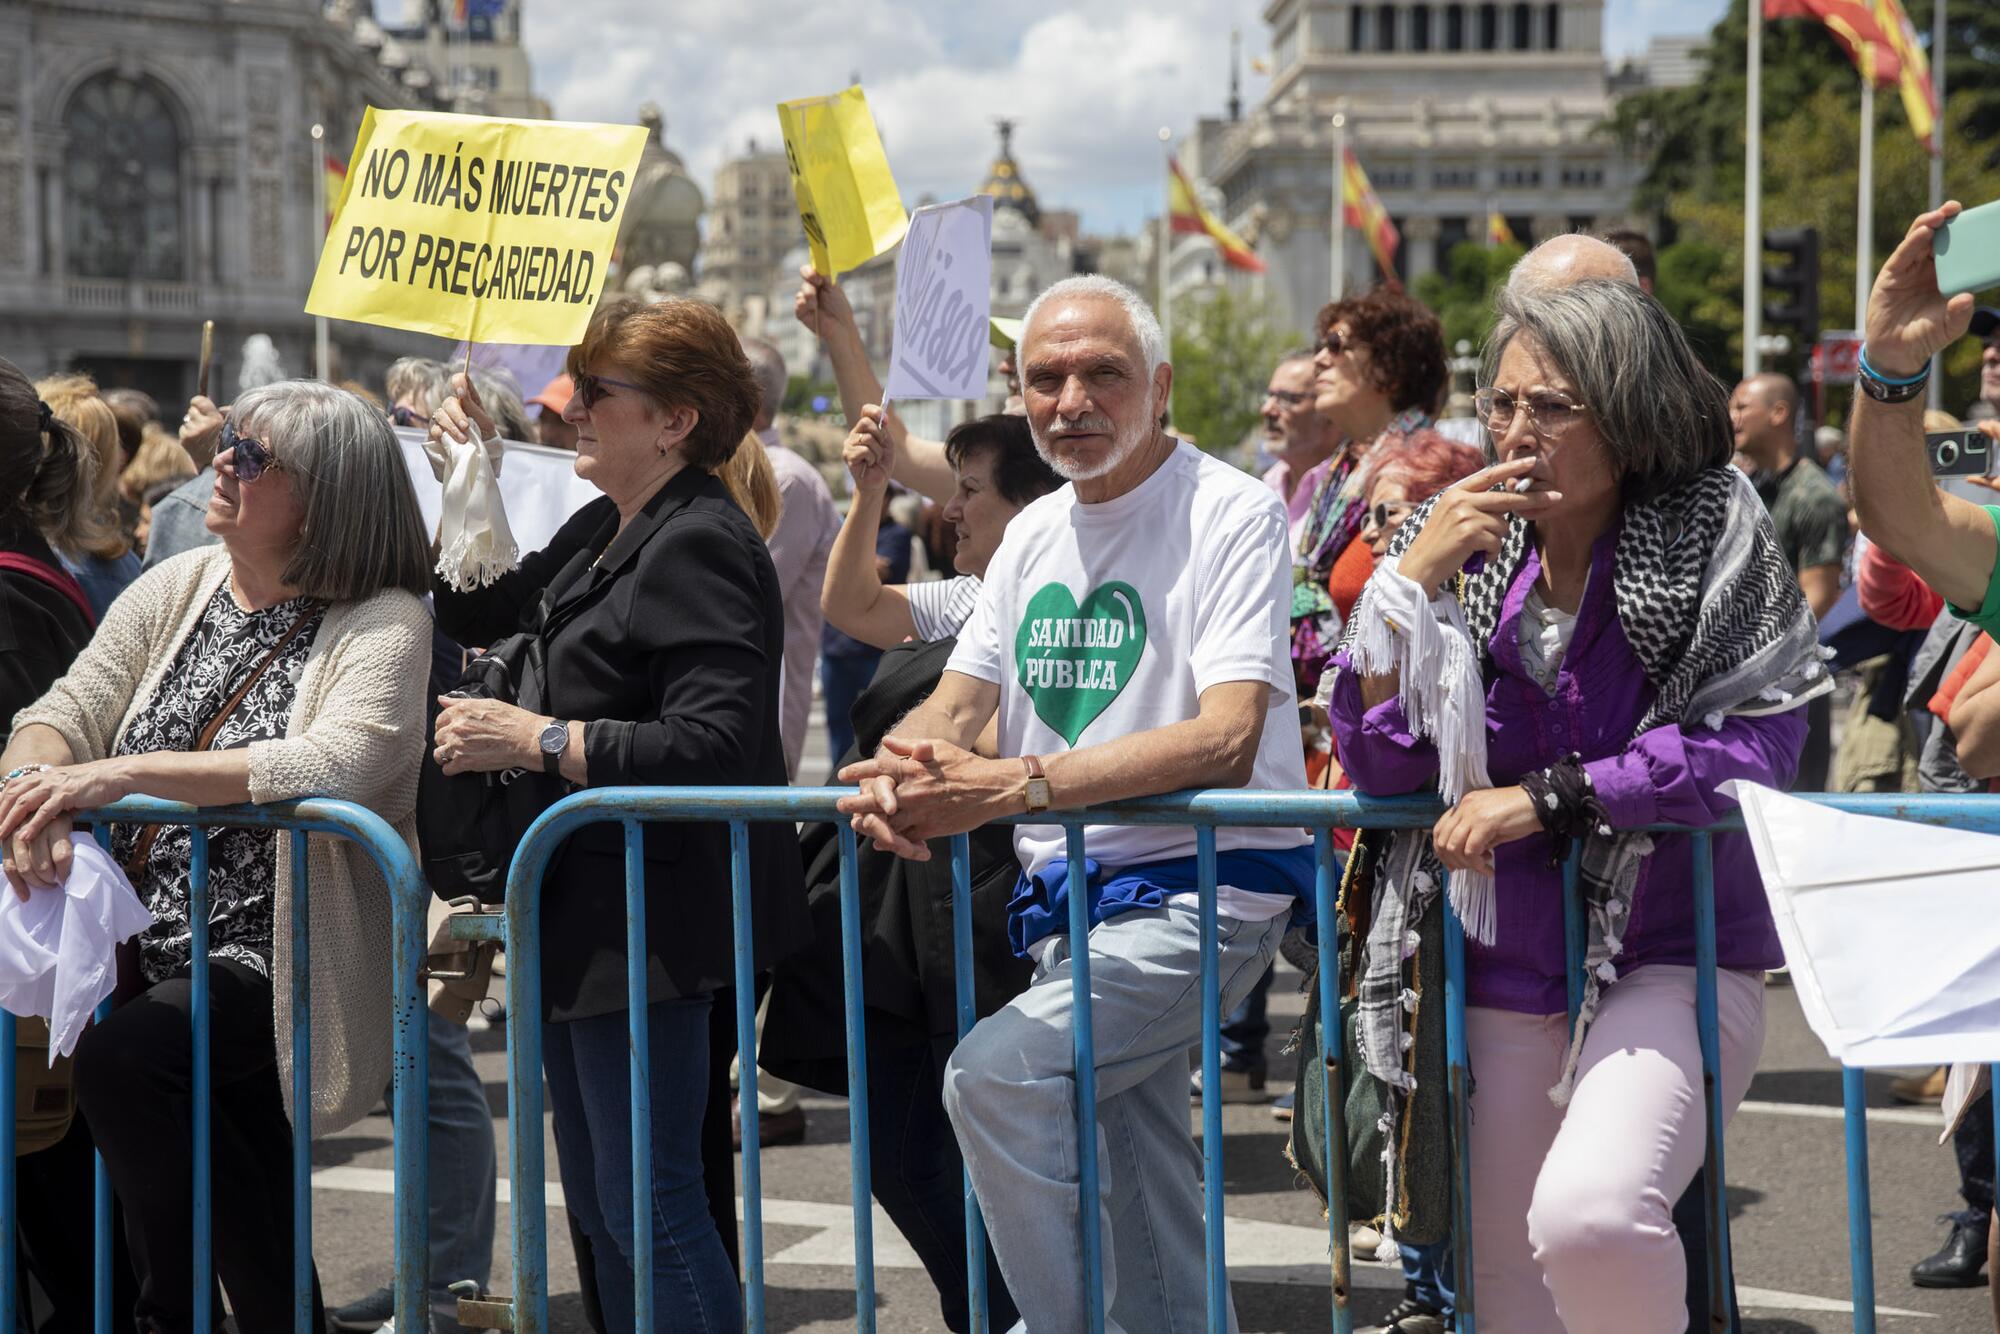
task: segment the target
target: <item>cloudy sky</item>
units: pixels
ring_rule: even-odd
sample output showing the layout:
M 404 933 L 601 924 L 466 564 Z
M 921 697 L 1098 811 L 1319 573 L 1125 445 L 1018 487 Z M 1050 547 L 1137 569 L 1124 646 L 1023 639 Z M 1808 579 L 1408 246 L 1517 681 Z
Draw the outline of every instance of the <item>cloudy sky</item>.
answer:
M 959 197 L 977 187 L 993 154 L 995 116 L 1018 120 L 1015 148 L 1024 175 L 1045 206 L 1077 208 L 1091 231 L 1130 230 L 1159 207 L 1158 128 L 1186 134 L 1198 116 L 1220 114 L 1226 104 L 1230 29 L 1243 30 L 1246 103 L 1254 103 L 1265 83 L 1247 65 L 1270 48 L 1260 0 L 1018 0 L 729 0 L 659 5 L 650 0 L 522 0 L 527 45 L 539 87 L 562 119 L 631 121 L 643 101 L 658 101 L 668 119 L 668 138 L 706 190 L 718 163 L 754 138 L 767 145 L 778 141 L 775 102 L 840 89 L 856 76 L 864 83 L 904 197 Z M 1606 0 L 1606 48 L 1613 56 L 1639 52 L 1654 33 L 1704 31 L 1722 11 L 1726 0 Z M 379 10 L 391 14 L 402 0 L 377 0 Z

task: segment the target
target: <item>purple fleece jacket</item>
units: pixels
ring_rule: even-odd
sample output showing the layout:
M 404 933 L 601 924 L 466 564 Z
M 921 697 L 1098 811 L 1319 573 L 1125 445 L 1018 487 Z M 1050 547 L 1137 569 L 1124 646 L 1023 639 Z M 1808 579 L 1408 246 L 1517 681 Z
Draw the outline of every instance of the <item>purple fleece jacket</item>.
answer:
M 1720 730 L 1666 724 L 1634 738 L 1632 734 L 1656 696 L 1622 630 L 1610 584 L 1616 528 L 1596 542 L 1588 585 L 1554 691 L 1547 692 L 1525 671 L 1519 647 L 1519 621 L 1541 567 L 1532 547 L 1506 598 L 1490 651 L 1486 704 L 1489 770 L 1496 785 L 1515 784 L 1522 774 L 1579 752 L 1615 828 L 1623 829 L 1657 823 L 1708 824 L 1736 805 L 1716 793 L 1718 783 L 1742 778 L 1784 790 L 1794 776 L 1807 729 L 1803 708 L 1765 717 L 1729 716 Z M 1468 939 L 1469 1003 L 1535 1015 L 1563 1013 L 1567 1004 L 1561 870 L 1550 865 L 1551 841 L 1539 833 L 1496 850 L 1497 928 L 1494 943 L 1486 948 Z M 1438 766 L 1432 742 L 1413 737 L 1398 699 L 1364 710 L 1358 678 L 1342 653 L 1329 707 L 1341 762 L 1359 790 L 1379 797 L 1436 789 Z M 1657 834 L 1655 851 L 1641 866 L 1631 920 L 1617 964 L 1621 974 L 1645 964 L 1695 964 L 1690 836 Z M 1718 959 L 1723 968 L 1760 970 L 1783 962 L 1751 847 L 1743 834 L 1722 834 L 1713 839 Z

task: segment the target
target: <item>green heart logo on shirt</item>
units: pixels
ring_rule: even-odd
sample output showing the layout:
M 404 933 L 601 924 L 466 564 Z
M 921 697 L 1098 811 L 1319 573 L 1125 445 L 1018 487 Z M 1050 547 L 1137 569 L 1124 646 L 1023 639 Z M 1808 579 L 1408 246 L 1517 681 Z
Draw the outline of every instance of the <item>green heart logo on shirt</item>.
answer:
M 1146 620 L 1139 593 L 1126 582 L 1110 582 L 1092 591 L 1079 606 L 1066 584 L 1055 582 L 1043 586 L 1029 601 L 1016 638 L 1017 674 L 1040 719 L 1074 748 L 1078 738 L 1116 699 L 1135 673 L 1146 644 Z

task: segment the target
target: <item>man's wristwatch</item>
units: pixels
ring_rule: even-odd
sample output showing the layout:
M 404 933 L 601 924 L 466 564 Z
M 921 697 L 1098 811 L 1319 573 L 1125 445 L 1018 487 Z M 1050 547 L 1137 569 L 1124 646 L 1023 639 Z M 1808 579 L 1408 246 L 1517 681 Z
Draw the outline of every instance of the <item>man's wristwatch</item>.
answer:
M 542 757 L 544 772 L 552 776 L 560 776 L 560 761 L 568 745 L 569 737 L 569 723 L 557 719 L 544 728 L 539 735 L 539 747 Z
M 1021 757 L 1028 776 L 1025 790 L 1027 814 L 1038 814 L 1048 810 L 1052 804 L 1049 783 L 1039 758 L 1030 755 Z

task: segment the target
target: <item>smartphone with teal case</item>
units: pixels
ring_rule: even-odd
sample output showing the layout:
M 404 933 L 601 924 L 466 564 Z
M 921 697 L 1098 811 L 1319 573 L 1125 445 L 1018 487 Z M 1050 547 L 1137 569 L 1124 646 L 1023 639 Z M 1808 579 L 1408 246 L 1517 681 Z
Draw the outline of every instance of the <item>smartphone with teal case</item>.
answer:
M 1946 296 L 1983 290 L 2000 284 L 2000 201 L 1994 201 L 1963 212 L 1937 231 L 1934 242 L 1937 276 L 1940 292 Z

